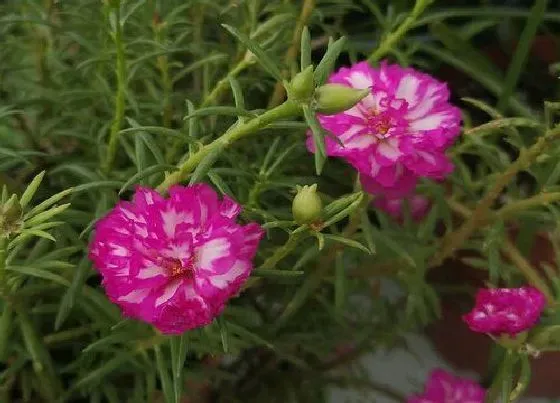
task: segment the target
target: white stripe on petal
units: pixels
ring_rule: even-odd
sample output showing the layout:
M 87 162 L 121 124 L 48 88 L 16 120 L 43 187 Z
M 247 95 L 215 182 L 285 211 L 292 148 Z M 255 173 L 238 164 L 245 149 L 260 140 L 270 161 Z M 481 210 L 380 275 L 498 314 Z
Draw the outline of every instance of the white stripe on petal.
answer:
M 441 113 L 437 114 L 431 114 L 423 118 L 416 120 L 410 122 L 410 127 L 414 130 L 430 130 L 438 128 L 442 123 L 447 116 L 447 113 Z
M 351 126 L 339 137 L 340 141 L 344 144 L 350 138 L 355 135 L 360 131 L 364 129 L 364 126 L 355 124 Z
M 244 273 L 250 269 L 249 262 L 238 260 L 232 267 L 229 271 L 221 275 L 210 276 L 209 280 L 212 285 L 219 288 L 223 288 L 232 282 Z
M 394 161 L 398 159 L 399 156 L 401 156 L 401 152 L 398 148 L 398 142 L 392 144 L 387 141 L 383 142 L 380 142 L 377 148 L 377 152 L 378 152 L 386 158 Z
M 209 241 L 199 247 L 196 252 L 197 260 L 197 267 L 203 269 L 212 271 L 212 267 L 214 263 L 214 261 L 230 254 L 230 242 L 225 238 L 217 238 Z
M 118 298 L 119 301 L 137 304 L 142 302 L 149 294 L 151 290 L 152 289 L 137 289 L 130 292 L 131 293 L 125 295 Z
M 177 224 L 186 223 L 193 223 L 193 217 L 192 213 L 182 212 L 178 212 L 173 209 L 169 209 L 169 210 L 161 212 L 161 215 L 163 223 L 163 229 L 167 236 L 171 238 L 175 236 L 175 232 Z
M 139 270 L 137 277 L 139 279 L 147 279 L 155 277 L 160 275 L 164 275 L 167 271 L 163 268 L 155 266 L 151 266 L 149 267 L 145 267 Z
M 362 150 L 372 145 L 376 142 L 376 140 L 373 136 L 369 135 L 363 135 L 361 136 L 357 136 L 351 140 L 343 143 L 345 148 L 348 149 L 355 149 Z
M 420 83 L 418 79 L 411 75 L 405 75 L 401 80 L 396 91 L 396 98 L 400 98 L 404 99 L 409 103 L 409 107 L 416 105 L 418 87 Z
M 359 89 L 366 89 L 372 86 L 373 84 L 373 80 L 369 77 L 363 73 L 358 71 L 359 72 L 352 72 L 348 78 L 347 79 L 350 83 L 352 87 Z
M 130 252 L 128 249 L 121 246 L 119 245 L 111 244 L 109 245 L 113 248 L 112 253 L 112 255 L 120 257 L 125 257 L 130 256 Z
M 165 286 L 164 291 L 162 295 L 156 299 L 155 303 L 156 307 L 160 306 L 168 301 L 174 296 L 178 289 L 181 284 L 181 280 L 176 280 L 169 283 Z

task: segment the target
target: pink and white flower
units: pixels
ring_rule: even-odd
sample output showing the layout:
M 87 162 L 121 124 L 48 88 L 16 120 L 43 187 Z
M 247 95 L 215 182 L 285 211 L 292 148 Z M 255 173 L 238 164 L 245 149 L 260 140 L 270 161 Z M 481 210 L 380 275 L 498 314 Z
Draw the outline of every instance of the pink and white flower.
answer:
M 384 190 L 396 189 L 402 195 L 401 186 L 414 187 L 417 176 L 440 180 L 445 178 L 454 168 L 444 151 L 454 142 L 460 131 L 460 110 L 449 103 L 449 92 L 445 83 L 440 82 L 428 75 L 413 69 L 382 63 L 379 68 L 373 68 L 365 61 L 346 68 L 342 68 L 330 77 L 329 83 L 340 84 L 359 89 L 371 88 L 371 93 L 350 109 L 336 115 L 318 115 L 318 119 L 323 127 L 337 137 L 339 141 L 325 137 L 327 155 L 344 158 L 364 176 Z M 313 152 L 313 142 L 309 137 L 308 148 Z
M 504 335 L 514 336 L 521 332 L 528 330 L 537 323 L 546 304 L 546 299 L 542 292 L 531 285 L 518 288 L 506 288 L 480 289 L 476 296 L 475 306 L 472 311 L 462 317 L 472 331 L 487 334 L 498 337 Z
M 220 201 L 215 191 L 208 185 L 199 184 L 187 187 L 175 186 L 170 188 L 168 198 L 164 198 L 154 190 L 138 187 L 131 202 L 122 201 L 96 224 L 89 255 L 103 278 L 103 284 L 110 300 L 120 306 L 125 315 L 150 323 L 164 333 L 175 334 L 208 324 L 222 312 L 227 301 L 239 292 L 241 286 L 250 274 L 258 244 L 263 234 L 261 227 L 255 223 L 243 226 L 235 223 L 241 207 L 227 196 Z
M 407 403 L 484 403 L 486 392 L 483 388 L 473 381 L 468 379 L 459 378 L 445 371 L 439 369 L 432 372 L 422 395 L 412 396 L 407 399 Z

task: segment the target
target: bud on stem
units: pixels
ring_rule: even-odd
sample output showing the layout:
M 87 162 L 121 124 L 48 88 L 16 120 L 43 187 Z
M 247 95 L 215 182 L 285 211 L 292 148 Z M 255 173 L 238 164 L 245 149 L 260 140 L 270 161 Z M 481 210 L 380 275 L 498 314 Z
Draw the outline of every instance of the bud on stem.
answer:
M 323 208 L 322 202 L 318 194 L 316 192 L 318 185 L 314 184 L 309 186 L 298 187 L 298 191 L 293 200 L 292 208 L 292 212 L 294 219 L 297 223 L 302 225 L 309 224 L 314 224 L 321 220 Z
M 315 91 L 316 111 L 323 114 L 334 114 L 342 112 L 349 109 L 355 105 L 366 96 L 370 93 L 370 89 L 357 89 L 337 84 L 327 84 L 320 87 Z

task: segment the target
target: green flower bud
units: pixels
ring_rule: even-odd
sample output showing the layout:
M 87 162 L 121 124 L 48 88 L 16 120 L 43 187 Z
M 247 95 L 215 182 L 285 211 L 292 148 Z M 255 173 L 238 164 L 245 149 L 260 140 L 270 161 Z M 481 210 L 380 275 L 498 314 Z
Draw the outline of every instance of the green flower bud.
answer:
M 327 84 L 318 88 L 315 93 L 316 107 L 317 112 L 328 115 L 342 112 L 349 109 L 355 105 L 366 96 L 370 93 L 370 89 L 357 89 L 337 84 Z
M 289 96 L 295 100 L 309 100 L 312 96 L 314 92 L 315 88 L 314 79 L 313 66 L 310 65 L 305 69 L 297 74 L 289 85 Z
M 0 206 L 0 237 L 8 237 L 12 233 L 17 231 L 21 227 L 22 223 L 22 209 L 15 193 L 10 199 Z
M 317 223 L 321 218 L 323 207 L 321 199 L 317 193 L 317 185 L 315 184 L 309 186 L 298 187 L 296 196 L 294 197 L 292 207 L 292 213 L 295 221 L 299 224 L 310 224 Z

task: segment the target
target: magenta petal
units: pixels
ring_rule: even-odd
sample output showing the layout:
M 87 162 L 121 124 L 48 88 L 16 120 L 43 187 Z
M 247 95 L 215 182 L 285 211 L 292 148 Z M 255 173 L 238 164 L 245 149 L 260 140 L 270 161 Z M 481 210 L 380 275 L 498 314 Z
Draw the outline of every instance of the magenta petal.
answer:
M 476 383 L 468 379 L 460 378 L 440 369 L 432 371 L 426 385 L 423 395 L 412 396 L 407 399 L 407 403 L 484 403 L 486 391 Z
M 453 166 L 445 153 L 460 134 L 461 111 L 449 103 L 450 94 L 447 85 L 426 74 L 414 69 L 382 62 L 378 68 L 373 68 L 366 62 L 361 62 L 348 67 L 341 68 L 329 77 L 329 82 L 360 89 L 371 88 L 371 93 L 350 109 L 334 115 L 324 116 L 318 115 L 319 122 L 328 131 L 338 138 L 338 143 L 329 137 L 325 139 L 327 155 L 345 159 L 363 176 L 371 177 L 376 189 L 374 193 L 384 195 L 404 195 L 408 192 L 399 187 L 410 185 L 411 180 L 398 180 L 396 172 L 408 171 L 419 177 L 442 180 L 452 172 Z M 310 152 L 315 152 L 312 137 L 308 132 L 307 147 Z
M 89 256 L 103 278 L 103 284 L 110 300 L 121 307 L 123 314 L 152 324 L 164 333 L 175 334 L 208 324 L 222 312 L 229 299 L 237 294 L 252 270 L 252 260 L 264 232 L 256 222 L 242 227 L 235 220 L 240 211 L 240 206 L 228 197 L 220 201 L 215 191 L 205 183 L 191 186 L 173 186 L 169 191 L 169 199 L 164 199 L 154 190 L 138 187 L 132 202 L 122 202 L 96 223 L 95 230 L 90 246 Z
M 472 311 L 462 317 L 472 331 L 489 334 L 495 336 L 507 335 L 514 336 L 533 327 L 538 321 L 546 305 L 546 300 L 543 294 L 537 289 L 531 286 L 516 288 L 508 288 L 480 289 L 477 294 L 475 306 Z

